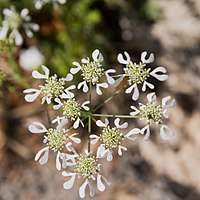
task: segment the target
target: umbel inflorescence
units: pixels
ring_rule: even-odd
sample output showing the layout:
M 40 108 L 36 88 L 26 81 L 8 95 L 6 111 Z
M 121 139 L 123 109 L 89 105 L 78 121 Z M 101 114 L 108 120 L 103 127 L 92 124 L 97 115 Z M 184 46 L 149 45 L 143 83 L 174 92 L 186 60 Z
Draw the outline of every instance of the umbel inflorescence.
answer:
M 70 72 L 65 78 L 58 78 L 56 74 L 50 76 L 50 71 L 46 66 L 42 66 L 43 74 L 36 70 L 32 72 L 33 79 L 43 79 L 43 84 L 38 86 L 38 88 L 33 88 L 24 90 L 26 102 L 32 102 L 39 98 L 42 104 L 48 104 L 47 108 L 58 110 L 60 114 L 54 119 L 49 118 L 49 123 L 48 127 L 39 122 L 33 122 L 29 127 L 30 132 L 35 133 L 44 133 L 43 142 L 45 146 L 36 154 L 35 159 L 42 165 L 48 161 L 49 153 L 56 154 L 56 166 L 57 170 L 63 170 L 62 175 L 67 178 L 63 186 L 67 190 L 72 188 L 76 179 L 81 183 L 79 190 L 79 194 L 81 198 L 85 198 L 86 187 L 88 187 L 90 196 L 95 196 L 95 187 L 101 192 L 105 190 L 105 185 L 111 185 L 110 181 L 102 175 L 103 167 L 100 160 L 112 161 L 115 150 L 120 157 L 127 151 L 126 140 L 134 143 L 138 135 L 144 136 L 144 140 L 148 140 L 150 136 L 150 130 L 153 125 L 159 127 L 160 136 L 164 140 L 169 140 L 174 133 L 172 129 L 164 123 L 168 116 L 168 110 L 175 106 L 175 100 L 170 100 L 170 96 L 164 97 L 159 105 L 155 92 L 147 93 L 147 101 L 142 103 L 138 103 L 138 107 L 130 106 L 130 113 L 126 115 L 96 113 L 96 111 L 110 101 L 121 92 L 132 93 L 130 101 L 134 104 L 139 98 L 140 91 L 143 92 L 148 88 L 154 90 L 154 86 L 148 79 L 152 77 L 160 81 L 166 81 L 168 77 L 165 67 L 150 68 L 147 64 L 154 62 L 154 55 L 147 56 L 147 52 L 141 53 L 141 60 L 138 64 L 132 61 L 130 55 L 126 52 L 117 56 L 117 59 L 123 68 L 123 74 L 117 74 L 115 69 L 105 69 L 103 56 L 97 48 L 92 53 L 92 58 L 84 58 L 80 62 L 73 62 L 74 67 L 70 68 Z M 95 108 L 92 101 L 93 91 L 96 91 L 97 95 L 102 95 L 105 90 L 110 87 L 119 88 L 112 96 L 104 100 L 100 105 Z M 74 146 L 75 143 L 81 146 L 81 138 L 79 138 L 77 128 L 81 126 L 86 129 L 88 133 L 88 148 L 83 152 L 78 153 Z M 144 127 L 132 127 L 127 132 L 128 126 L 127 122 L 120 122 L 121 118 L 132 120 L 138 119 L 144 122 Z M 75 89 L 81 90 L 86 93 L 84 102 L 79 101 L 74 94 Z M 73 84 L 73 77 L 79 73 L 82 80 L 77 85 Z M 92 129 L 96 125 L 100 131 L 95 133 Z M 92 144 L 98 148 L 92 152 L 91 149 Z

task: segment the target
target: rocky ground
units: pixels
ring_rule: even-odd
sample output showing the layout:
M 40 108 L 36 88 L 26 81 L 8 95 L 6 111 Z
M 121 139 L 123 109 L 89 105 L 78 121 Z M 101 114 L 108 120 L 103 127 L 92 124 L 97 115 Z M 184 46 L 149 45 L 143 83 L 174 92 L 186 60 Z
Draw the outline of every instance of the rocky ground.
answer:
M 127 24 L 124 28 L 129 32 L 129 36 L 124 44 L 123 48 L 128 50 L 133 49 L 138 52 L 146 50 L 155 52 L 157 65 L 162 65 L 167 67 L 170 78 L 166 83 L 162 83 L 160 87 L 157 87 L 157 91 L 161 96 L 170 95 L 178 101 L 175 110 L 170 113 L 170 117 L 167 124 L 174 128 L 176 135 L 168 142 L 163 142 L 159 136 L 159 130 L 155 129 L 150 140 L 146 142 L 140 139 L 133 143 L 127 143 L 128 149 L 123 158 L 117 158 L 111 163 L 105 163 L 105 174 L 112 180 L 112 185 L 102 194 L 99 193 L 94 199 L 98 200 L 102 199 L 113 200 L 200 200 L 200 174 L 199 170 L 200 162 L 200 79 L 200 0 L 158 0 L 156 1 L 161 11 L 161 18 L 155 23 L 147 27 L 136 23 L 133 19 L 132 13 L 127 8 L 126 12 L 122 13 L 121 20 Z M 12 137 L 5 136 L 0 132 L 1 141 L 0 166 L 0 200 L 58 200 L 74 200 L 79 199 L 77 194 L 78 184 L 70 191 L 65 191 L 62 187 L 64 179 L 55 169 L 54 159 L 50 159 L 47 165 L 42 167 L 33 160 L 34 155 L 41 147 L 42 138 L 28 134 L 27 126 L 34 118 L 24 119 L 21 118 L 21 113 L 25 112 L 28 116 L 34 109 L 29 105 L 21 105 L 19 110 L 5 110 L 8 102 L 3 102 L 3 108 L 0 115 L 1 125 L 1 129 L 7 132 L 14 137 L 14 132 L 21 139 L 16 142 Z M 120 108 L 112 104 L 112 112 L 118 112 Z M 7 127 L 3 124 L 8 118 L 10 123 Z M 19 122 L 22 126 L 17 126 Z

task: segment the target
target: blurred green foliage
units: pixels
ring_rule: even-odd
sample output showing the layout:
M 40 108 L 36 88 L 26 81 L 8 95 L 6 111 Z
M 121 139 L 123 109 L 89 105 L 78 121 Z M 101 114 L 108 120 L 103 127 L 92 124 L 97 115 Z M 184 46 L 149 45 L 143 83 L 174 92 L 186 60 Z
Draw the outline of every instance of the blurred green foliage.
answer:
M 107 47 L 112 47 L 112 41 L 116 41 L 121 39 L 120 29 L 118 23 L 120 12 L 120 1 L 110 0 L 68 0 L 66 4 L 60 5 L 58 9 L 53 9 L 52 5 L 48 4 L 46 5 L 40 10 L 35 9 L 33 0 L 0 0 L 1 15 L 0 20 L 0 25 L 2 20 L 2 9 L 14 5 L 17 11 L 20 11 L 24 8 L 28 8 L 32 17 L 32 21 L 38 23 L 41 27 L 39 32 L 34 34 L 34 39 L 30 41 L 30 40 L 26 38 L 22 47 L 20 48 L 27 48 L 33 44 L 39 46 L 46 59 L 44 64 L 51 69 L 52 73 L 56 73 L 60 76 L 64 76 L 68 73 L 73 61 L 80 61 L 81 58 L 90 55 L 92 51 L 96 48 L 101 50 Z M 159 11 L 153 0 L 124 0 L 128 5 L 136 11 L 139 19 L 146 20 L 156 20 L 159 16 Z M 3 44 L 0 42 L 0 51 L 3 51 L 3 48 L 9 48 L 9 43 Z M 20 73 L 20 70 L 13 70 L 17 73 Z M 16 55 L 12 57 L 16 60 Z M 15 77 L 23 77 L 18 75 Z

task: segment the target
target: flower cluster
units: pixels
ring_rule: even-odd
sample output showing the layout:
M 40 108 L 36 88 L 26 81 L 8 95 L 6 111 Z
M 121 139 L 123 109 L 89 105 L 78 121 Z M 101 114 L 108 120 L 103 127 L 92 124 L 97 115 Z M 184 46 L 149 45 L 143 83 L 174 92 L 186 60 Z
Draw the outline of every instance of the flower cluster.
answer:
M 53 7 L 58 7 L 58 4 L 64 4 L 68 1 L 66 0 L 34 0 L 36 10 L 37 9 L 41 9 L 45 4 L 49 3 L 53 4 Z
M 118 61 L 125 65 L 124 70 L 124 74 L 117 75 L 115 69 L 110 69 L 106 70 L 103 66 L 103 57 L 99 50 L 95 49 L 92 54 L 92 60 L 88 58 L 82 58 L 81 63 L 73 62 L 76 67 L 71 68 L 70 73 L 64 78 L 58 78 L 55 74 L 50 77 L 50 71 L 46 66 L 42 65 L 43 74 L 36 70 L 32 72 L 33 79 L 41 79 L 45 82 L 37 88 L 33 88 L 24 90 L 26 102 L 33 102 L 37 97 L 41 96 L 41 104 L 46 103 L 60 114 L 54 119 L 49 123 L 50 128 L 46 128 L 41 122 L 33 122 L 29 127 L 30 132 L 35 133 L 45 133 L 43 141 L 45 145 L 36 155 L 34 159 L 42 165 L 48 161 L 49 150 L 56 153 L 56 167 L 58 170 L 65 169 L 61 174 L 67 179 L 63 186 L 67 190 L 72 188 L 76 179 L 82 182 L 79 191 L 80 198 L 85 198 L 87 185 L 89 188 L 89 193 L 92 198 L 95 194 L 95 189 L 93 185 L 95 182 L 97 189 L 101 192 L 105 190 L 105 183 L 108 185 L 112 184 L 102 175 L 102 167 L 100 160 L 112 161 L 115 150 L 119 156 L 125 155 L 121 151 L 127 151 L 127 142 L 133 142 L 137 139 L 137 135 L 144 135 L 145 140 L 149 139 L 150 135 L 150 127 L 153 125 L 159 126 L 161 138 L 167 141 L 174 134 L 171 128 L 163 123 L 168 117 L 167 113 L 169 109 L 174 107 L 176 100 L 169 101 L 171 97 L 168 96 L 162 99 L 161 105 L 157 104 L 156 96 L 154 92 L 147 95 L 148 102 L 145 104 L 139 103 L 139 108 L 131 106 L 132 111 L 128 115 L 95 113 L 99 108 L 108 102 L 121 91 L 125 88 L 125 93 L 131 93 L 134 88 L 132 98 L 135 102 L 139 97 L 139 91 L 138 86 L 142 84 L 142 91 L 145 91 L 147 86 L 151 89 L 155 88 L 152 84 L 148 82 L 148 78 L 152 76 L 161 81 L 167 80 L 168 76 L 164 67 L 158 67 L 152 70 L 150 68 L 146 69 L 146 64 L 153 62 L 154 56 L 152 53 L 146 60 L 147 52 L 141 53 L 141 62 L 138 64 L 132 62 L 128 53 L 125 52 L 126 59 L 123 58 L 122 54 L 118 54 Z M 92 102 L 93 87 L 95 88 L 98 95 L 102 95 L 102 88 L 115 87 L 122 83 L 122 79 L 124 84 L 121 90 L 117 90 L 113 95 L 95 108 Z M 86 127 L 89 135 L 88 144 L 88 148 L 83 155 L 75 150 L 74 143 L 81 144 L 81 139 L 77 137 L 79 125 Z M 129 130 L 127 122 L 120 123 L 121 118 L 128 119 L 133 119 L 137 118 L 145 122 L 144 128 L 131 127 Z M 72 91 L 76 89 L 82 89 L 83 93 L 87 93 L 87 99 L 81 103 Z M 76 85 L 72 83 L 74 77 L 79 71 L 83 80 Z M 100 132 L 95 133 L 91 130 L 95 124 Z M 114 118 L 113 122 L 107 118 Z M 94 148 L 93 154 L 90 148 Z M 56 123 L 56 128 L 52 128 Z
M 16 45 L 20 45 L 23 43 L 23 39 L 22 35 L 19 30 L 22 28 L 24 29 L 26 35 L 31 38 L 32 36 L 33 38 L 33 30 L 34 32 L 39 30 L 39 25 L 35 23 L 31 22 L 31 18 L 29 14 L 29 10 L 25 8 L 20 11 L 22 12 L 18 13 L 15 9 L 15 7 L 10 7 L 10 9 L 8 8 L 3 9 L 4 19 L 2 23 L 2 26 L 0 30 L 0 40 L 4 40 L 8 38 L 10 39 L 8 40 L 14 40 L 14 41 Z

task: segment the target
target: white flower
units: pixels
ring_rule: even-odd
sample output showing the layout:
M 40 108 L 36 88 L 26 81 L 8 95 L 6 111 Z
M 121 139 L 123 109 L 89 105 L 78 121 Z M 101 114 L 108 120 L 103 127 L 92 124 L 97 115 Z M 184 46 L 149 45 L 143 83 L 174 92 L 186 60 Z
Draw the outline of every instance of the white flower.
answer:
M 119 125 L 120 119 L 118 118 L 116 118 L 114 122 L 115 126 L 113 127 L 110 126 L 109 123 L 108 119 L 106 117 L 105 122 L 105 123 L 100 120 L 97 120 L 96 125 L 102 128 L 103 128 L 102 133 L 101 132 L 100 136 L 94 135 L 90 135 L 91 143 L 93 145 L 97 143 L 97 141 L 100 141 L 102 144 L 98 147 L 97 154 L 97 158 L 101 158 L 106 157 L 107 159 L 107 161 L 111 161 L 113 158 L 112 154 L 114 148 L 118 148 L 118 155 L 121 156 L 122 156 L 122 150 L 127 150 L 127 148 L 123 146 L 121 146 L 122 141 L 125 139 L 131 140 L 135 140 L 135 135 L 140 133 L 140 130 L 137 128 L 135 128 L 131 130 L 125 135 L 118 130 L 121 129 L 125 129 L 128 127 L 128 123 L 126 122 L 120 125 L 120 123 Z
M 91 60 L 88 58 L 84 58 L 81 60 L 82 64 L 80 64 L 77 62 L 73 62 L 73 66 L 74 65 L 77 67 L 75 68 L 71 68 L 70 72 L 73 74 L 77 74 L 80 70 L 81 72 L 81 76 L 82 76 L 84 81 L 83 81 L 79 83 L 77 88 L 80 89 L 81 87 L 84 93 L 88 92 L 89 88 L 88 84 L 91 83 L 92 85 L 96 85 L 96 91 L 98 95 L 102 95 L 101 87 L 102 88 L 108 88 L 108 84 L 104 82 L 105 83 L 100 83 L 100 78 L 104 76 L 104 74 L 106 78 L 108 83 L 110 84 L 114 84 L 115 80 L 113 78 L 110 74 L 114 73 L 117 71 L 113 69 L 109 69 L 105 71 L 104 70 L 102 67 L 103 57 L 99 50 L 97 49 L 93 51 L 92 55 L 93 61 L 89 61 Z
M 81 114 L 81 110 L 84 109 L 85 111 L 89 111 L 89 107 L 87 105 L 91 102 L 89 101 L 85 101 L 84 103 L 80 104 L 74 99 L 76 98 L 69 98 L 67 101 L 63 102 L 58 98 L 56 98 L 55 101 L 57 104 L 52 107 L 55 109 L 59 109 L 61 108 L 63 113 L 63 117 L 59 117 L 58 120 L 63 119 L 68 119 L 68 118 L 76 122 L 74 122 L 73 126 L 76 130 L 79 126 L 80 123 L 84 128 L 84 125 L 81 119 L 80 120 Z M 57 121 L 56 119 L 52 122 L 56 122 Z
M 76 86 L 72 85 L 67 88 L 65 88 L 66 81 L 71 81 L 73 78 L 74 77 L 70 74 L 67 75 L 66 78 L 60 78 L 58 79 L 56 74 L 52 76 L 49 76 L 49 70 L 46 66 L 42 65 L 42 68 L 44 72 L 44 74 L 42 74 L 36 70 L 35 69 L 32 73 L 33 78 L 38 79 L 43 79 L 45 80 L 45 84 L 39 86 L 39 89 L 35 89 L 33 88 L 24 90 L 23 92 L 27 95 L 25 95 L 25 100 L 28 102 L 33 102 L 41 93 L 43 96 L 42 101 L 42 105 L 45 101 L 49 104 L 51 103 L 52 99 L 57 98 L 73 98 L 74 96 L 74 94 L 69 91 L 76 88 L 74 87 Z
M 50 149 L 55 152 L 57 152 L 56 161 L 56 167 L 59 171 L 61 168 L 61 164 L 60 159 L 64 160 L 63 161 L 62 166 L 66 167 L 69 159 L 73 162 L 75 157 L 76 157 L 76 153 L 73 147 L 72 148 L 72 143 L 68 140 L 71 140 L 76 143 L 80 143 L 81 141 L 79 138 L 75 137 L 78 133 L 75 133 L 71 135 L 68 134 L 68 130 L 66 130 L 62 127 L 66 124 L 63 123 L 59 124 L 56 129 L 51 128 L 47 129 L 42 123 L 38 122 L 33 122 L 29 127 L 29 131 L 36 134 L 41 133 L 46 133 L 44 136 L 43 142 L 44 144 L 45 142 L 46 146 L 38 152 L 35 157 L 35 161 L 39 160 L 39 164 L 43 165 L 48 161 L 49 151 Z M 64 147 L 69 151 L 74 153 L 74 155 L 69 154 L 65 153 L 61 153 Z
M 33 32 L 31 31 L 38 31 L 39 29 L 39 25 L 35 23 L 29 22 L 31 21 L 31 17 L 29 15 L 29 10 L 26 8 L 25 8 L 19 13 L 17 13 L 14 7 L 9 8 L 11 9 L 5 8 L 4 11 L 3 9 L 4 19 L 2 23 L 2 27 L 0 31 L 0 40 L 3 40 L 7 38 L 7 36 L 12 39 L 14 39 L 16 45 L 21 45 L 23 42 L 23 38 L 20 32 L 19 33 L 20 28 L 23 28 L 24 29 L 27 36 L 29 37 L 33 37 Z
M 74 168 L 72 172 L 63 171 L 62 175 L 68 178 L 68 179 L 63 185 L 64 188 L 67 189 L 71 189 L 73 186 L 76 178 L 81 179 L 83 179 L 84 183 L 80 186 L 79 191 L 79 196 L 82 198 L 86 197 L 85 196 L 85 192 L 87 185 L 89 188 L 91 198 L 92 196 L 93 198 L 95 194 L 95 190 L 91 182 L 96 181 L 98 190 L 102 192 L 103 191 L 105 190 L 105 186 L 102 181 L 102 180 L 108 185 L 112 184 L 105 178 L 105 177 L 100 174 L 100 164 L 99 164 L 97 159 L 96 156 L 92 156 L 90 152 L 89 154 L 86 150 L 86 155 L 84 156 L 80 154 L 80 155 L 76 157 L 76 161 L 74 164 Z
M 146 91 L 146 88 L 149 87 L 150 89 L 154 89 L 154 85 L 146 81 L 151 76 L 152 76 L 160 81 L 164 81 L 168 79 L 168 75 L 164 73 L 166 73 L 166 69 L 163 67 L 158 67 L 151 71 L 151 68 L 146 69 L 146 64 L 152 63 L 154 60 L 154 55 L 151 53 L 148 59 L 146 59 L 147 53 L 148 52 L 142 52 L 141 57 L 141 62 L 138 64 L 132 62 L 130 57 L 128 53 L 124 52 L 126 59 L 124 59 L 123 55 L 120 53 L 117 58 L 119 62 L 120 63 L 125 65 L 127 66 L 123 68 L 124 70 L 124 74 L 121 74 L 121 79 L 116 83 L 113 85 L 118 85 L 123 79 L 124 77 L 128 77 L 128 82 L 130 86 L 126 89 L 125 93 L 132 93 L 133 90 L 132 98 L 135 102 L 139 97 L 139 92 L 138 85 L 142 85 L 142 92 Z
M 54 8 L 57 8 L 58 7 L 58 3 L 63 4 L 64 4 L 68 1 L 66 0 L 34 0 L 36 10 L 37 9 L 41 9 L 44 5 L 48 3 L 52 3 Z
M 139 118 L 146 121 L 146 126 L 142 129 L 141 130 L 141 134 L 143 134 L 145 135 L 144 139 L 147 140 L 149 139 L 150 135 L 150 126 L 153 124 L 160 126 L 160 136 L 161 136 L 163 140 L 169 140 L 171 136 L 175 135 L 174 134 L 173 130 L 169 127 L 168 126 L 163 124 L 163 118 L 168 118 L 167 111 L 175 106 L 175 102 L 174 98 L 171 102 L 168 103 L 168 101 L 172 98 L 169 96 L 165 97 L 162 99 L 162 103 L 161 105 L 157 105 L 155 92 L 148 94 L 147 97 L 148 103 L 145 104 L 139 103 L 139 109 L 135 108 L 137 107 L 131 106 L 131 107 L 134 111 L 130 113 L 130 115 L 135 116 L 137 115 L 141 117 Z
M 19 63 L 21 67 L 25 70 L 29 70 L 28 71 L 35 69 L 39 66 L 43 64 L 44 62 L 44 57 L 40 51 L 39 51 L 37 47 L 33 46 L 27 49 L 24 49 L 20 50 L 19 55 Z

